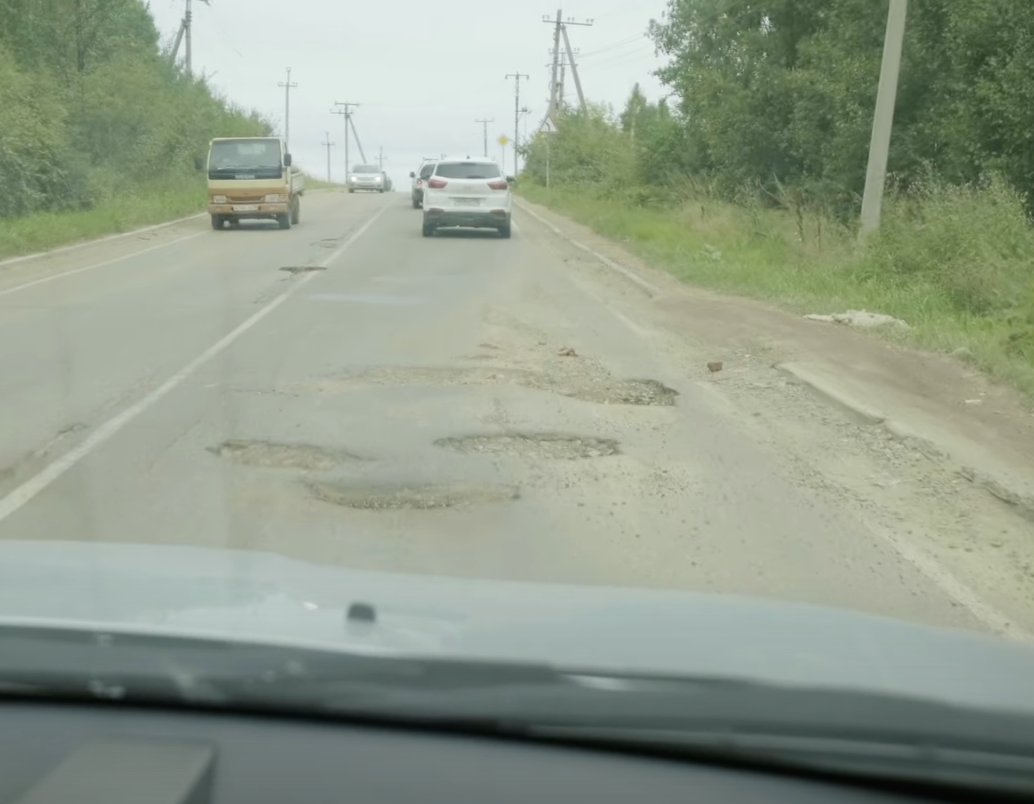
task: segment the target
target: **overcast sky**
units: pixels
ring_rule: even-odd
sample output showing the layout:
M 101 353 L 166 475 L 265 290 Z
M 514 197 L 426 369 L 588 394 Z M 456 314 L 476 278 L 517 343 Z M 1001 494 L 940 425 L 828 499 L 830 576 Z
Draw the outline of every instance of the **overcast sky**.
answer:
M 326 172 L 325 132 L 330 132 L 332 174 L 339 181 L 344 173 L 344 117 L 329 113 L 336 100 L 360 103 L 353 120 L 368 161 L 374 162 L 383 147 L 384 165 L 399 189 L 409 190 L 408 174 L 423 157 L 449 153 L 483 153 L 483 127 L 475 119 L 495 118 L 488 126 L 490 156 L 501 155 L 498 136 L 514 134 L 514 81 L 504 76 L 518 72 L 531 77 L 521 81 L 521 104 L 532 110 L 519 127 L 531 134 L 543 118 L 547 104 L 552 27 L 541 20 L 557 13 L 556 1 L 537 4 L 463 0 L 429 3 L 424 0 L 288 0 L 193 0 L 193 71 L 208 76 L 211 84 L 237 104 L 257 110 L 283 127 L 286 68 L 291 67 L 291 148 L 297 163 L 321 178 Z M 568 27 L 586 99 L 622 106 L 636 81 L 652 100 L 663 93 L 651 72 L 661 64 L 644 34 L 650 19 L 661 16 L 666 0 L 567 0 L 562 16 L 595 21 L 591 27 Z M 162 39 L 171 42 L 182 18 L 185 0 L 149 0 Z M 577 97 L 569 77 L 564 92 L 572 101 Z M 350 151 L 352 165 L 360 160 L 353 138 Z M 512 155 L 507 148 L 507 167 L 512 166 Z

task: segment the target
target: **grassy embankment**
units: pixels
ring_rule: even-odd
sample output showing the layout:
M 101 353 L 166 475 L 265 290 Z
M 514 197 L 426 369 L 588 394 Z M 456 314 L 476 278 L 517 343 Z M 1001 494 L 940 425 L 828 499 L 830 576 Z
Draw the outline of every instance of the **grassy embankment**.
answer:
M 884 335 L 936 351 L 956 352 L 992 376 L 1034 397 L 1034 233 L 1019 198 L 1001 183 L 981 189 L 936 186 L 909 200 L 891 199 L 885 204 L 882 230 L 860 247 L 854 233 L 819 214 L 739 206 L 714 200 L 688 200 L 675 204 L 640 206 L 584 188 L 549 189 L 527 182 L 519 192 L 530 201 L 543 204 L 629 247 L 635 254 L 690 284 L 768 301 L 798 313 L 835 313 L 857 308 L 892 315 L 910 324 L 908 333 L 884 327 Z

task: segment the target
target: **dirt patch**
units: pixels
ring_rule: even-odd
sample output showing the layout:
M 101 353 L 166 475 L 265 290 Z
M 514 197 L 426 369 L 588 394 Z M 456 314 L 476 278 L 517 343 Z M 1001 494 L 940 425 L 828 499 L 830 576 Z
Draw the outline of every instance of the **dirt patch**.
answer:
M 317 271 L 326 271 L 326 266 L 310 265 L 308 266 L 289 266 L 281 267 L 279 270 L 293 274 Z
M 600 404 L 650 406 L 673 406 L 679 392 L 654 379 L 635 379 L 619 380 L 598 371 L 557 377 L 541 372 L 511 369 L 473 368 L 466 369 L 413 367 L 409 368 L 392 368 L 375 369 L 345 378 L 329 378 L 317 383 L 322 391 L 334 385 L 369 382 L 380 384 L 419 385 L 514 385 L 553 393 L 575 399 Z
M 329 481 L 308 483 L 307 487 L 314 497 L 325 502 L 344 507 L 361 510 L 430 510 L 456 508 L 467 505 L 505 502 L 519 499 L 519 488 L 515 486 L 475 484 L 368 484 L 343 481 L 337 482 Z
M 344 450 L 334 450 L 308 444 L 285 444 L 262 441 L 230 440 L 208 450 L 237 464 L 267 468 L 296 469 L 312 471 L 328 471 L 347 463 L 365 459 Z
M 435 446 L 471 454 L 502 454 L 522 457 L 567 460 L 589 459 L 619 454 L 618 441 L 611 439 L 552 433 L 510 433 L 499 435 L 476 435 L 438 439 L 434 442 Z

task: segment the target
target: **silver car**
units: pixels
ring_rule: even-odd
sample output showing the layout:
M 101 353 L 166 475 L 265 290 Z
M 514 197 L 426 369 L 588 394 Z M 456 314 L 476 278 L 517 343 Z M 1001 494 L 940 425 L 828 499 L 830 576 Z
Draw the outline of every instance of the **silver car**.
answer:
M 347 185 L 349 194 L 358 190 L 378 192 L 384 193 L 385 189 L 385 175 L 381 168 L 376 165 L 357 165 L 349 173 Z

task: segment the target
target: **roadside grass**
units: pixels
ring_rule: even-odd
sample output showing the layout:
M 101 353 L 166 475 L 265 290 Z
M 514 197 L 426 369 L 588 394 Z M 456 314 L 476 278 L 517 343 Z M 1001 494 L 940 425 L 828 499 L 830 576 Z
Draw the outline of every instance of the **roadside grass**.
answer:
M 643 206 L 582 188 L 549 188 L 527 183 L 519 191 L 524 197 L 563 214 L 628 247 L 635 255 L 692 285 L 767 301 L 796 313 L 835 313 L 861 309 L 895 316 L 910 325 L 908 332 L 888 327 L 877 330 L 882 337 L 942 352 L 954 352 L 996 379 L 1010 384 L 1034 399 L 1034 233 L 1019 198 L 1000 181 L 978 189 L 931 184 L 907 198 L 891 198 L 885 201 L 881 231 L 859 246 L 853 233 L 824 215 L 736 205 L 709 199 Z
M 0 258 L 42 251 L 77 242 L 93 239 L 175 219 L 202 211 L 205 205 L 205 188 L 203 183 L 196 180 L 164 182 L 162 186 L 120 193 L 101 202 L 87 211 L 43 212 L 17 218 L 0 218 Z
M 205 208 L 205 184 L 203 178 L 192 177 L 178 181 L 167 181 L 156 187 L 115 194 L 88 210 L 38 213 L 18 218 L 0 218 L 0 259 L 44 251 L 62 246 L 121 233 L 202 212 Z M 343 189 L 343 185 L 327 182 L 305 174 L 306 189 L 311 190 Z
M 322 190 L 327 189 L 345 189 L 345 185 L 341 183 L 329 182 L 317 178 L 307 173 L 304 173 L 306 189 L 318 189 Z

